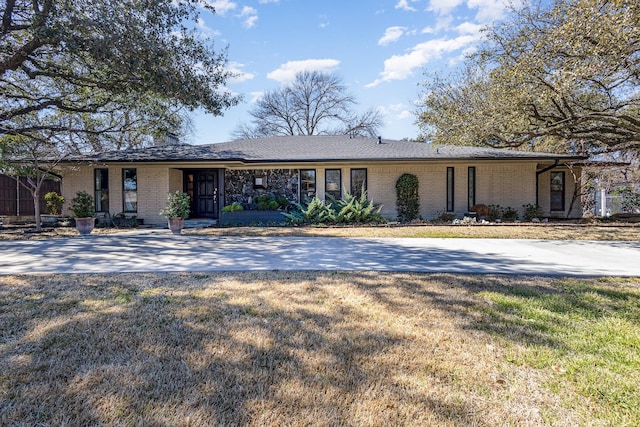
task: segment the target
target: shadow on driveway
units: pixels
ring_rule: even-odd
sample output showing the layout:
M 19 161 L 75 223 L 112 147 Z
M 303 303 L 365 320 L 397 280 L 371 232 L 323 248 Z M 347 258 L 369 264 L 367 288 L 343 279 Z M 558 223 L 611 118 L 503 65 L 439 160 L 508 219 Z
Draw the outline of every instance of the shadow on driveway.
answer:
M 47 273 L 173 272 L 196 271 L 341 270 L 432 272 L 598 276 L 605 275 L 640 276 L 640 266 L 637 261 L 640 250 L 640 242 L 609 242 L 485 239 L 394 239 L 270 237 L 236 237 L 174 236 L 168 233 L 152 235 L 110 235 L 36 241 L 20 241 L 0 242 L 0 274 Z

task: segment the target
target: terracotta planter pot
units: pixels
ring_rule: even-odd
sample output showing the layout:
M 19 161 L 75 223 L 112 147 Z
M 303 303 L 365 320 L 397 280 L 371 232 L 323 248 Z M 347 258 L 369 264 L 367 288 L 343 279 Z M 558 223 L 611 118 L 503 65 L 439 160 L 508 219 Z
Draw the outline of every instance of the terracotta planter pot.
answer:
M 87 235 L 91 233 L 94 228 L 95 222 L 95 218 L 91 217 L 86 218 L 75 218 L 75 222 L 77 231 L 82 235 Z
M 168 220 L 168 224 L 169 228 L 173 234 L 181 234 L 181 230 L 183 229 L 184 225 L 184 219 L 180 218 L 169 218 Z

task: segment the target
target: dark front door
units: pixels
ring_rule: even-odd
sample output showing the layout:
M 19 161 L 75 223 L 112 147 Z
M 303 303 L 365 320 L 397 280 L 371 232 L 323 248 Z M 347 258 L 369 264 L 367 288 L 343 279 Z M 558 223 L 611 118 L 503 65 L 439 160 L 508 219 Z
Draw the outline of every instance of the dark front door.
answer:
M 191 197 L 192 202 L 190 218 L 218 218 L 218 169 L 189 171 L 185 173 L 185 183 L 186 191 Z

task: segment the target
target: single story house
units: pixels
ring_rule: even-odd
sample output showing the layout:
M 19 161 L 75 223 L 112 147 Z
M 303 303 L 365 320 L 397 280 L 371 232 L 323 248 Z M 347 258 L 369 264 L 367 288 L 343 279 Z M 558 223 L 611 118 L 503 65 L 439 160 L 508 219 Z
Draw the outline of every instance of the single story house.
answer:
M 234 202 L 249 204 L 259 194 L 283 196 L 295 203 L 311 196 L 325 197 L 330 194 L 338 198 L 346 191 L 357 194 L 363 186 L 374 203 L 383 205 L 382 216 L 396 218 L 396 181 L 404 173 L 414 174 L 419 180 L 420 214 L 425 219 L 434 218 L 445 212 L 461 217 L 475 204 L 498 205 L 515 209 L 522 215 L 524 204 L 538 204 L 546 217 L 574 217 L 582 215 L 579 200 L 569 208 L 579 169 L 567 166 L 584 158 L 580 156 L 461 146 L 439 146 L 426 143 L 343 136 L 292 136 L 242 140 L 206 145 L 166 145 L 123 151 L 113 151 L 70 158 L 61 164 L 63 179 L 63 196 L 70 201 L 78 191 L 85 191 L 95 196 L 96 212 L 113 215 L 121 213 L 143 219 L 146 224 L 165 224 L 166 220 L 158 212 L 166 205 L 168 193 L 181 190 L 192 196 L 192 218 L 219 218 L 223 207 Z

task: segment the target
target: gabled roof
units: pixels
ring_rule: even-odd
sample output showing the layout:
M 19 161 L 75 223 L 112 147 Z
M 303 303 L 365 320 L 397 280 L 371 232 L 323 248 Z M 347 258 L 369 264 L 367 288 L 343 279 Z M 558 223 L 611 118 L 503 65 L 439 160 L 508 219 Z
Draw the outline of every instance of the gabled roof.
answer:
M 112 151 L 83 156 L 77 156 L 67 159 L 71 161 L 114 162 L 199 161 L 237 161 L 249 163 L 355 161 L 382 161 L 435 160 L 454 159 L 458 160 L 501 159 L 524 160 L 579 160 L 585 157 L 577 156 L 464 146 L 441 146 L 425 143 L 369 138 L 353 138 L 342 136 L 295 136 L 273 137 L 241 140 L 205 145 L 168 145 L 121 151 Z

